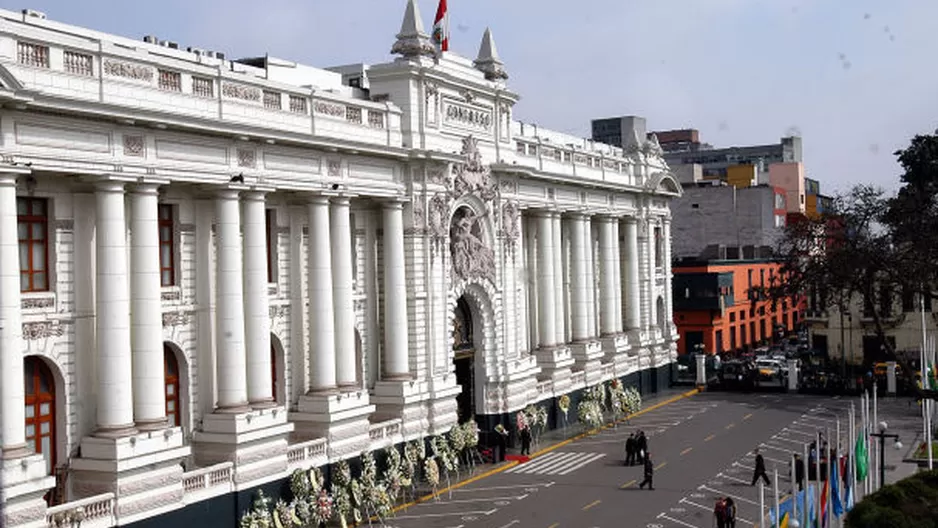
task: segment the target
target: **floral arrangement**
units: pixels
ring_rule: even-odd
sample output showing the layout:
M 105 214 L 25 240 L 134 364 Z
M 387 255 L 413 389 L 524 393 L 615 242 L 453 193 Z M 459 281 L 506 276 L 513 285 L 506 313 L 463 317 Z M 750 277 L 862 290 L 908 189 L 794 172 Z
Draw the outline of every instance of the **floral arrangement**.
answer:
M 344 486 L 338 485 L 335 481 L 332 485 L 333 517 L 344 525 L 352 511 L 352 500 L 348 489 Z
M 526 415 L 525 415 L 524 411 L 520 411 L 516 413 L 516 427 L 518 431 L 521 431 L 528 428 L 529 426 Z
M 269 500 L 262 491 L 258 491 L 257 495 L 253 503 L 253 508 L 242 517 L 239 524 L 240 528 L 271 528 L 272 524 L 272 519 L 269 510 Z
M 273 523 L 275 528 L 288 528 L 293 526 L 293 521 L 295 517 L 294 512 L 294 506 L 285 502 L 282 499 L 277 501 L 273 511 Z
M 335 484 L 345 487 L 350 485 L 352 480 L 351 470 L 347 460 L 340 460 L 335 467 L 335 474 L 334 476 Z
M 571 401 L 569 395 L 565 394 L 559 398 L 558 403 L 558 407 L 563 414 L 565 419 L 566 418 L 570 408 Z
M 497 433 L 503 436 L 508 436 L 508 432 L 506 428 L 501 424 L 497 424 L 494 429 Z
M 425 460 L 425 465 L 424 469 L 428 482 L 434 490 L 439 486 L 440 480 L 439 468 L 436 462 L 432 457 Z
M 577 413 L 579 421 L 590 428 L 595 428 L 600 427 L 603 423 L 603 410 L 601 404 L 597 401 L 593 399 L 584 399 L 578 404 Z
M 312 490 L 311 482 L 309 476 L 304 472 L 300 470 L 295 470 L 291 476 L 290 489 L 295 499 L 302 499 L 308 497 Z
M 642 399 L 640 393 L 633 387 L 628 387 L 623 391 L 622 398 L 622 403 L 626 413 L 633 414 L 640 411 L 642 407 Z
M 452 428 L 448 434 L 450 447 L 455 456 L 458 457 L 466 448 L 467 441 L 466 438 L 466 431 L 461 425 L 457 425 Z
M 311 518 L 314 522 L 316 526 L 326 523 L 333 518 L 334 513 L 333 508 L 333 499 L 329 494 L 325 488 L 321 488 L 315 498 L 315 502 L 311 511 Z
M 466 448 L 474 448 L 478 445 L 479 437 L 479 433 L 478 424 L 473 420 L 469 420 L 462 425 L 462 426 Z

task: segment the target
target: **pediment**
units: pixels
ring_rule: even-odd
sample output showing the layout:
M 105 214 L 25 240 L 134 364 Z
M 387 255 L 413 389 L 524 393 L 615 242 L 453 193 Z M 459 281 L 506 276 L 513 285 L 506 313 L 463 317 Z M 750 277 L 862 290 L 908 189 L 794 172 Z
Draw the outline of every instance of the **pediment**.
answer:
M 665 172 L 656 172 L 646 182 L 644 186 L 646 192 L 666 194 L 676 196 L 683 196 L 683 191 L 682 187 L 672 174 Z

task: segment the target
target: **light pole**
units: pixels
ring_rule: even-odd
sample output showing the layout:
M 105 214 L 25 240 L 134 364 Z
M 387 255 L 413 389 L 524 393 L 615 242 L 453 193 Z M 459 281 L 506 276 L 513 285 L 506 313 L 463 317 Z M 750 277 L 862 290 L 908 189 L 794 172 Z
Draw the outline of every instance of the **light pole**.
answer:
M 884 461 L 885 443 L 886 438 L 890 438 L 895 440 L 894 445 L 896 449 L 901 449 L 902 447 L 898 434 L 887 434 L 886 432 L 888 427 L 887 423 L 884 421 L 879 423 L 879 432 L 870 434 L 873 437 L 879 438 L 879 484 L 880 488 L 884 485 L 885 467 Z
M 842 372 L 842 378 L 846 384 L 846 352 L 848 347 L 845 340 L 845 332 L 844 317 L 846 316 L 851 323 L 851 339 L 852 337 L 852 321 L 849 309 L 842 309 L 840 314 L 841 324 L 841 338 Z

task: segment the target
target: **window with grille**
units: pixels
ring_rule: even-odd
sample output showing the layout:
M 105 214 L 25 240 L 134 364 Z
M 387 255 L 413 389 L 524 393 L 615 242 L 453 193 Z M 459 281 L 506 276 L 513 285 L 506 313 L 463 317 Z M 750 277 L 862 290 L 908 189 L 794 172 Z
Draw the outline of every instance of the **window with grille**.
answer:
M 160 204 L 158 207 L 158 218 L 160 261 L 160 266 L 161 286 L 174 286 L 176 282 L 174 246 L 174 218 L 172 205 L 168 204 Z
M 368 123 L 370 127 L 379 129 L 384 128 L 384 116 L 382 112 L 369 110 L 368 113 Z
M 355 107 L 346 107 L 346 120 L 351 123 L 362 124 L 362 109 Z
M 21 288 L 22 292 L 49 291 L 48 254 L 48 200 L 43 198 L 17 197 L 17 219 Z
M 197 96 L 210 98 L 214 96 L 214 81 L 209 78 L 198 77 L 192 76 L 192 93 Z
M 181 75 L 179 72 L 159 69 L 159 88 L 163 90 L 180 92 L 182 90 Z
M 263 97 L 264 107 L 268 109 L 273 109 L 278 110 L 282 109 L 282 98 L 279 92 L 266 91 L 266 89 L 263 93 Z
M 93 76 L 93 59 L 91 55 L 69 51 L 64 51 L 64 70 L 68 73 L 85 76 Z
M 49 68 L 49 47 L 41 45 L 27 42 L 17 42 L 17 59 L 20 64 L 37 67 Z
M 296 113 L 307 114 L 307 102 L 306 98 L 294 95 L 290 95 L 289 100 L 289 108 L 291 112 Z

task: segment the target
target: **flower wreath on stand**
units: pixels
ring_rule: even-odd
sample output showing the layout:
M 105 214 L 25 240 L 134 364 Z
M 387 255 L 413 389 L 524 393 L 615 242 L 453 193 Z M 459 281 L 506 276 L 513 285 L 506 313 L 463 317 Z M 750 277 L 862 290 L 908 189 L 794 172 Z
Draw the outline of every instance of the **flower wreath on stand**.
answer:
M 461 425 L 457 424 L 448 432 L 449 447 L 450 454 L 453 459 L 453 464 L 455 468 L 457 482 L 460 480 L 460 470 L 461 462 L 466 446 L 466 439 L 465 430 Z
M 465 448 L 465 458 L 467 465 L 473 468 L 477 459 L 481 462 L 481 459 L 477 449 L 479 438 L 479 432 L 478 425 L 474 420 L 470 419 L 470 420 L 461 425 Z
M 570 409 L 571 401 L 569 395 L 565 394 L 558 399 L 558 407 L 561 412 L 562 420 L 562 424 L 563 429 L 566 429 L 568 422 L 568 414 Z
M 334 474 L 332 486 L 333 508 L 333 513 L 334 517 L 343 528 L 347 527 L 349 518 L 352 514 L 354 509 L 351 493 L 351 471 L 347 461 L 343 460 L 336 464 Z
M 272 525 L 272 519 L 269 510 L 269 506 L 270 500 L 263 492 L 259 490 L 253 504 L 253 509 L 245 513 L 242 517 L 239 524 L 240 528 L 270 528 Z
M 409 489 L 412 499 L 416 498 L 416 488 L 419 478 L 420 465 L 426 457 L 425 446 L 423 440 L 414 440 L 406 444 L 404 451 L 404 458 L 402 466 L 402 486 Z
M 623 395 L 624 404 L 627 412 L 630 414 L 634 414 L 640 411 L 642 407 L 642 399 L 638 390 L 633 387 L 630 387 L 624 390 Z
M 613 424 L 617 426 L 620 414 L 625 413 L 627 419 L 628 411 L 624 400 L 625 394 L 621 382 L 617 379 L 612 379 L 608 389 L 610 402 L 613 413 Z
M 386 447 L 385 453 L 385 457 L 387 468 L 384 474 L 384 485 L 391 503 L 395 503 L 399 498 L 403 486 L 402 463 L 402 459 L 400 453 L 394 445 Z
M 431 447 L 433 451 L 433 458 L 436 462 L 439 470 L 442 472 L 442 476 L 446 478 L 447 487 L 451 487 L 450 474 L 455 470 L 456 462 L 445 436 L 440 435 L 433 438 L 431 442 Z
M 542 406 L 531 404 L 526 407 L 523 412 L 532 437 L 533 445 L 538 446 L 540 434 L 545 430 L 547 422 L 547 410 Z
M 427 458 L 424 463 L 424 470 L 427 481 L 431 487 L 432 491 L 435 497 L 440 483 L 440 477 L 438 464 L 434 458 Z

